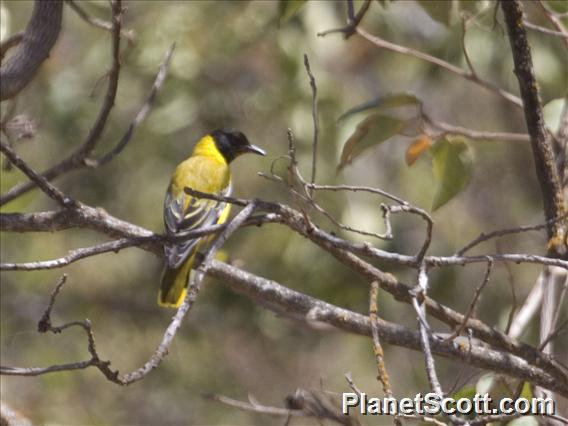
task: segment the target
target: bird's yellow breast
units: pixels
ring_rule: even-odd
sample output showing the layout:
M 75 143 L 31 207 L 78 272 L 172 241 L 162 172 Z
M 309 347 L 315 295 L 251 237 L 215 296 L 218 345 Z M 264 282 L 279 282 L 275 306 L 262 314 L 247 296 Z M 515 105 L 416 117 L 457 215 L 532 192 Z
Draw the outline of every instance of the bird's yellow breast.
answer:
M 229 185 L 231 177 L 229 166 L 222 155 L 215 146 L 215 142 L 211 136 L 206 136 L 199 141 L 190 157 L 177 166 L 172 177 L 170 188 L 171 193 L 174 198 L 178 198 L 182 194 L 185 187 L 189 187 L 195 190 L 202 192 L 217 194 L 224 190 Z M 187 197 L 187 203 L 191 197 Z

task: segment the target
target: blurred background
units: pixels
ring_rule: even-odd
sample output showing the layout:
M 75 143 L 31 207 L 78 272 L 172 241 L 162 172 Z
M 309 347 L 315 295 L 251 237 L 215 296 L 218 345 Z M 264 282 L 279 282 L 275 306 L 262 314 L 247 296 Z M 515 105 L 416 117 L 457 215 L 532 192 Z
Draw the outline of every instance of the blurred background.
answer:
M 101 169 L 71 172 L 56 181 L 57 186 L 72 197 L 155 232 L 162 232 L 162 199 L 173 168 L 190 154 L 194 141 L 218 127 L 236 127 L 269 153 L 266 158 L 248 157 L 233 163 L 234 195 L 289 202 L 286 190 L 257 176 L 258 171 L 268 172 L 272 161 L 287 152 L 286 128 L 296 132 L 300 169 L 309 177 L 312 139 L 311 93 L 302 58 L 307 53 L 318 86 L 320 131 L 318 182 L 380 187 L 429 211 L 435 191 L 431 157 L 425 154 L 410 168 L 403 157 L 413 138 L 397 136 L 365 152 L 337 175 L 336 168 L 343 145 L 365 114 L 337 120 L 348 109 L 386 93 L 411 92 L 421 98 L 430 117 L 477 130 L 526 132 L 522 111 L 484 89 L 420 60 L 380 50 L 357 35 L 346 40 L 338 33 L 319 38 L 316 33 L 345 25 L 345 2 L 310 1 L 288 19 L 281 14 L 282 3 L 274 1 L 127 1 L 123 27 L 134 34 L 135 44 L 122 40 L 121 71 L 117 100 L 96 153 L 102 154 L 117 143 L 146 97 L 165 52 L 174 41 L 176 48 L 168 77 L 151 112 L 122 154 Z M 177 336 L 167 359 L 142 381 L 124 389 L 107 381 L 96 369 L 59 373 L 33 378 L 1 377 L 2 399 L 38 424 L 245 425 L 283 424 L 281 419 L 251 414 L 202 399 L 203 394 L 218 393 L 245 401 L 250 393 L 263 404 L 279 406 L 297 387 L 349 392 L 344 376 L 349 370 L 360 389 L 380 396 L 370 340 L 334 331 L 322 332 L 280 317 L 229 291 L 222 283 L 208 278 L 197 302 Z M 44 366 L 89 358 L 81 330 L 70 330 L 60 335 L 39 335 L 35 329 L 53 288 L 63 271 L 70 277 L 52 313 L 55 324 L 88 318 L 93 322 L 99 353 L 123 374 L 144 364 L 158 344 L 173 312 L 155 305 L 162 261 L 148 252 L 133 248 L 82 260 L 62 270 L 1 273 L 0 353 L 3 365 Z M 17 152 L 37 170 L 45 170 L 83 142 L 102 103 L 111 56 L 109 33 L 84 23 L 69 7 L 65 7 L 63 29 L 54 50 L 36 78 L 18 97 L 17 114 L 25 114 L 37 127 L 34 137 L 16 143 Z M 529 143 L 469 141 L 473 162 L 471 182 L 461 193 L 434 213 L 435 229 L 431 254 L 450 255 L 483 231 L 544 222 Z M 305 239 L 278 225 L 239 229 L 225 247 L 232 261 L 246 270 L 318 298 L 363 313 L 368 311 L 368 284 Z M 385 39 L 421 50 L 465 68 L 459 18 L 445 25 L 434 19 L 415 2 L 373 2 L 361 26 Z M 476 11 L 487 8 L 468 29 L 466 43 L 478 74 L 504 89 L 519 94 L 504 26 L 500 22 L 493 28 L 493 7 L 478 1 Z M 521 305 L 541 270 L 537 265 L 497 265 L 479 306 L 478 317 L 502 331 L 514 304 Z M 72 250 L 109 240 L 105 236 L 88 230 L 75 229 L 49 234 L 1 234 L 1 261 L 19 262 L 57 258 Z M 568 85 L 567 58 L 560 39 L 532 32 L 530 36 L 547 122 L 555 130 Z M 463 313 L 483 275 L 484 265 L 432 270 L 431 296 Z M 345 224 L 382 233 L 378 198 L 362 194 L 320 193 L 317 200 Z M 421 353 L 386 345 L 386 362 L 396 396 L 410 396 L 428 389 Z M 320 225 L 354 241 L 365 240 L 380 248 L 413 255 L 423 242 L 423 222 L 413 217 L 399 215 L 393 219 L 395 240 L 387 242 L 342 232 L 320 218 Z M 24 29 L 34 3 L 28 1 L 1 1 L 2 39 Z M 444 389 L 472 384 L 484 373 L 438 357 L 439 372 Z M 544 233 L 533 232 L 501 239 L 499 251 L 544 254 L 546 242 Z M 413 310 L 382 292 L 379 301 L 381 317 L 417 329 Z M 36 189 L 6 205 L 2 212 L 50 210 L 57 206 Z M 108 2 L 84 1 L 79 4 L 93 16 L 109 20 Z M 1 169 L 1 192 L 26 179 L 19 171 Z M 379 266 L 412 285 L 414 270 L 384 264 Z M 535 345 L 539 326 L 536 321 L 521 338 Z M 540 11 L 526 4 L 531 21 L 546 26 Z M 495 253 L 495 241 L 474 249 L 474 253 Z M 557 353 L 568 352 L 566 337 L 557 339 Z M 364 424 L 391 424 L 387 419 L 362 419 Z M 291 425 L 316 424 L 305 419 L 293 419 Z M 285 161 L 275 163 L 277 172 L 285 173 Z M 447 328 L 433 320 L 434 328 L 447 332 Z

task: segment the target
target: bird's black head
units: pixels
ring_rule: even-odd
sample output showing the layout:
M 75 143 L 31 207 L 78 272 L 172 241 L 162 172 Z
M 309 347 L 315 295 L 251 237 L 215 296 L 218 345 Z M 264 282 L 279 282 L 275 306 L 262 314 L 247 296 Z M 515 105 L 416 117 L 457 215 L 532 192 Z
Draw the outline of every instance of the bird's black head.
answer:
M 241 154 L 248 153 L 252 153 L 265 156 L 267 154 L 263 149 L 251 144 L 243 133 L 238 131 L 219 130 L 212 131 L 211 135 L 215 141 L 216 146 L 228 163 L 229 163 Z

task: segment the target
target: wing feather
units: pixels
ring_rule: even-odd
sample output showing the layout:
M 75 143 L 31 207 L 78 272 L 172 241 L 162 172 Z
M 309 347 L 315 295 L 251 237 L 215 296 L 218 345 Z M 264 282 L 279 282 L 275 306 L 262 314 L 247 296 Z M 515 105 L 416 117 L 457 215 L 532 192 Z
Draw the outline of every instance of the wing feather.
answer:
M 167 234 L 174 235 L 180 232 L 187 231 L 209 226 L 217 223 L 227 204 L 213 200 L 200 199 L 191 196 L 182 191 L 180 195 L 175 199 L 170 189 L 166 195 L 164 206 L 164 221 Z M 165 253 L 167 260 L 168 267 L 173 268 L 177 268 L 190 256 L 194 253 L 201 238 L 196 238 L 173 244 L 169 244 L 165 246 Z M 233 186 L 229 183 L 224 189 L 215 194 L 219 196 L 230 196 Z M 185 209 L 183 205 L 188 205 Z

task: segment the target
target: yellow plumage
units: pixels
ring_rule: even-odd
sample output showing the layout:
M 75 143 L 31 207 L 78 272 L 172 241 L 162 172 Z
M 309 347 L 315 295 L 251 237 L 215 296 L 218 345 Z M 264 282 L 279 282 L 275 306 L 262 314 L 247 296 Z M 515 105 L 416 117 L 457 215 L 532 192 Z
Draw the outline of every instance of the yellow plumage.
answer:
M 195 190 L 220 196 L 228 196 L 231 192 L 231 175 L 228 163 L 241 154 L 248 152 L 264 155 L 264 151 L 250 144 L 242 133 L 218 130 L 202 138 L 196 145 L 190 157 L 177 166 L 171 179 L 164 203 L 164 221 L 167 235 L 174 235 L 178 233 L 225 222 L 229 215 L 231 206 L 226 203 L 192 197 L 184 192 L 184 188 L 188 187 Z M 161 287 L 158 296 L 158 304 L 167 307 L 179 307 L 185 298 L 196 252 L 203 244 L 207 245 L 214 236 L 209 236 L 165 245 L 166 265 L 162 278 Z

